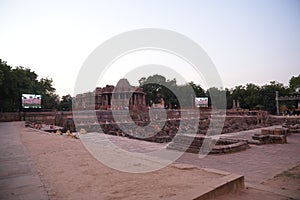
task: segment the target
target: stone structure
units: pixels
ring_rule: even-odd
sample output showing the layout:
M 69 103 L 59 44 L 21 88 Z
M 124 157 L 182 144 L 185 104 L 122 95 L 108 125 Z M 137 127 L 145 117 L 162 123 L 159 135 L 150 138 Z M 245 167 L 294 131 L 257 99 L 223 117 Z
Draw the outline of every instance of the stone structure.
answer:
M 73 100 L 73 109 L 76 110 L 91 110 L 95 109 L 95 91 L 93 92 L 89 92 L 81 94 L 76 95 L 76 96 Z
M 247 143 L 248 142 L 236 140 L 220 138 L 219 140 L 212 141 L 213 139 L 212 138 L 201 135 L 196 135 L 194 138 L 190 138 L 193 136 L 185 135 L 179 135 L 166 147 L 169 149 L 188 152 L 191 153 L 205 153 L 209 152 L 211 154 L 216 154 L 231 153 L 240 151 L 245 150 L 249 147 Z
M 276 114 L 278 115 L 280 114 L 279 103 L 281 101 L 297 101 L 297 107 L 294 111 L 294 112 L 299 113 L 300 113 L 300 106 L 299 108 L 300 102 L 300 98 L 299 91 L 294 92 L 291 96 L 279 96 L 279 92 L 277 90 L 275 95 L 276 107 Z
M 261 144 L 265 144 L 274 143 L 280 144 L 287 143 L 287 137 L 290 133 L 288 128 L 267 128 L 261 130 L 261 133 L 257 133 L 252 136 L 253 139 L 256 140 L 260 141 Z
M 233 99 L 233 103 L 232 108 L 234 110 L 239 110 L 240 108 L 240 104 L 239 100 L 237 100 Z
M 145 102 L 145 94 L 140 87 L 135 87 L 130 85 L 127 79 L 120 79 L 116 86 L 110 85 L 105 85 L 107 86 L 102 88 L 98 86 L 94 91 L 82 94 L 78 94 L 75 99 L 74 103 L 75 107 L 75 110 L 112 110 L 110 109 L 117 110 L 122 110 L 126 109 L 135 110 L 145 110 L 147 106 Z

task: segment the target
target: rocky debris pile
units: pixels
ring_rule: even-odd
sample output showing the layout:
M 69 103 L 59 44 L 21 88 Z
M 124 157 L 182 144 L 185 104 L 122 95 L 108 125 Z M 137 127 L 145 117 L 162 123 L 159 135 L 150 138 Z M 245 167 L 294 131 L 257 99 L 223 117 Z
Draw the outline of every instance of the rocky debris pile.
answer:
M 267 125 L 284 125 L 289 127 L 289 126 L 293 125 L 300 124 L 300 117 L 298 116 L 269 116 L 267 123 Z

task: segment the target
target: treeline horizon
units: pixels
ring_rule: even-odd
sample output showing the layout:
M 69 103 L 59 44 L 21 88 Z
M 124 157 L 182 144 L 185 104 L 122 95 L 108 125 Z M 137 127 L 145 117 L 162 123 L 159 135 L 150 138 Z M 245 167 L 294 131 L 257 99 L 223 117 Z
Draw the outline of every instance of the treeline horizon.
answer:
M 268 84 L 261 86 L 256 85 L 252 83 L 249 83 L 245 85 L 239 85 L 234 87 L 230 89 L 227 88 L 223 89 L 214 87 L 204 90 L 198 83 L 198 85 L 193 82 L 189 82 L 188 85 L 176 85 L 176 79 L 168 80 L 164 77 L 156 74 L 147 78 L 144 77 L 140 79 L 139 83 L 143 90 L 146 94 L 146 103 L 148 104 L 154 100 L 154 104 L 158 102 L 160 97 L 163 97 L 166 102 L 168 108 L 168 104 L 174 105 L 178 105 L 179 103 L 176 97 L 168 88 L 171 88 L 172 91 L 178 91 L 182 93 L 182 96 L 187 96 L 190 94 L 183 94 L 186 90 L 183 88 L 191 87 L 197 97 L 209 97 L 209 106 L 211 106 L 210 92 L 216 97 L 220 96 L 221 98 L 226 96 L 226 108 L 230 110 L 233 106 L 233 100 L 239 101 L 240 108 L 245 109 L 253 110 L 258 109 L 265 110 L 273 114 L 277 113 L 276 112 L 276 92 L 277 90 L 280 96 L 299 95 L 300 93 L 295 91 L 300 89 L 300 75 L 296 76 L 292 76 L 289 81 L 289 85 L 285 86 L 283 84 L 276 81 L 272 81 Z M 288 109 L 293 109 L 297 108 L 297 101 L 281 101 L 281 106 L 284 106 Z M 159 83 L 157 84 L 146 84 L 148 83 Z
M 165 100 L 166 108 L 173 108 L 180 107 L 178 99 L 173 92 L 178 92 L 184 96 L 190 96 L 190 94 L 188 94 L 189 88 L 193 88 L 195 96 L 200 97 L 206 96 L 210 99 L 210 93 L 218 94 L 219 93 L 226 97 L 226 108 L 231 110 L 233 100 L 239 100 L 240 108 L 245 109 L 262 109 L 274 114 L 276 113 L 276 109 L 275 92 L 278 91 L 280 96 L 284 96 L 296 94 L 296 90 L 300 88 L 300 75 L 291 77 L 288 86 L 285 85 L 276 81 L 272 81 L 268 84 L 261 86 L 250 83 L 243 85 L 239 85 L 229 89 L 229 88 L 222 89 L 213 87 L 205 90 L 198 84 L 191 81 L 185 85 L 178 85 L 175 78 L 171 80 L 167 79 L 163 76 L 158 74 L 148 77 L 142 77 L 139 81 L 139 87 L 143 88 L 146 95 L 146 104 L 149 105 L 156 103 L 162 98 Z M 72 110 L 72 96 L 69 94 L 64 95 L 60 98 L 53 86 L 53 80 L 50 78 L 44 78 L 38 79 L 38 75 L 29 68 L 26 68 L 21 66 L 15 67 L 11 67 L 7 62 L 0 59 L 0 112 L 15 112 L 20 110 L 21 106 L 21 94 L 42 94 L 42 108 L 47 109 L 67 110 L 66 111 Z M 296 102 L 290 101 L 285 101 L 280 103 L 289 109 L 293 109 L 297 107 Z M 191 101 L 190 97 L 185 100 Z

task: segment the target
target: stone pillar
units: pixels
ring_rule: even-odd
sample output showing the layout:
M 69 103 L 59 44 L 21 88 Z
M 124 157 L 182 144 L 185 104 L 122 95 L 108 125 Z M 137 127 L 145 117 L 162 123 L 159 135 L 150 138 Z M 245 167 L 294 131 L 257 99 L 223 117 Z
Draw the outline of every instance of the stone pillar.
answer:
M 142 105 L 142 96 L 143 95 L 139 94 L 139 104 Z
M 276 91 L 276 93 L 274 94 L 276 94 L 275 98 L 276 102 L 276 114 L 279 115 L 279 104 L 278 95 L 279 97 L 278 93 L 280 92 Z
M 238 105 L 236 105 L 237 109 L 240 109 L 240 104 L 238 99 L 236 104 Z
M 232 106 L 233 104 L 232 109 L 236 109 L 236 102 L 234 98 L 232 104 Z

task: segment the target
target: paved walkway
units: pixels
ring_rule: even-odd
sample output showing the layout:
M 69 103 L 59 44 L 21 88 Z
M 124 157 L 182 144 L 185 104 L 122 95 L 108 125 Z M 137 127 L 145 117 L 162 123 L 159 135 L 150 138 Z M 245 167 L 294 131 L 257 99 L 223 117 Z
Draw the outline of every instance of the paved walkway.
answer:
M 284 171 L 300 164 L 300 158 L 299 154 L 300 150 L 300 134 L 293 134 L 287 138 L 288 144 L 277 144 L 255 145 L 251 145 L 250 148 L 244 151 L 234 153 L 217 155 L 209 155 L 202 159 L 199 158 L 198 154 L 185 153 L 178 161 L 179 162 L 192 164 L 203 167 L 208 167 L 244 175 L 245 177 L 245 181 L 253 184 L 257 184 L 272 178 L 276 175 Z
M 43 199 L 48 199 L 47 194 L 35 168 L 31 161 L 27 155 L 23 146 L 20 141 L 20 140 L 17 128 L 11 123 L 0 123 L 0 199 L 10 200 L 11 199 L 30 199 L 34 200 Z

